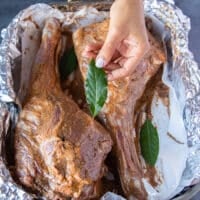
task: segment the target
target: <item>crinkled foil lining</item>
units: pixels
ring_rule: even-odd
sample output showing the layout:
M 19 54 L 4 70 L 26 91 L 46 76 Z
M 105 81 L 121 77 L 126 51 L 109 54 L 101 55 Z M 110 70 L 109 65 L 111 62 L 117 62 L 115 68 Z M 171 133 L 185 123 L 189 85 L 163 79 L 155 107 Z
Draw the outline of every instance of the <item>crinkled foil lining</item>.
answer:
M 200 178 L 200 71 L 197 64 L 194 60 L 192 53 L 188 50 L 188 33 L 190 29 L 190 19 L 184 15 L 181 10 L 175 7 L 172 0 L 165 1 L 149 0 L 145 0 L 144 2 L 146 14 L 154 16 L 162 22 L 170 32 L 170 39 L 168 44 L 169 48 L 168 52 L 172 54 L 172 55 L 168 61 L 171 67 L 171 78 L 177 93 L 179 97 L 178 88 L 178 83 L 181 77 L 185 87 L 186 103 L 184 110 L 184 121 L 187 132 L 188 140 L 189 154 L 186 168 L 183 174 L 182 180 L 180 184 L 180 191 L 186 186 L 193 184 L 198 183 Z M 20 18 L 24 11 L 21 11 L 13 20 L 8 27 L 1 32 L 2 42 L 0 46 L 0 138 L 0 200 L 23 200 L 34 199 L 35 196 L 27 193 L 22 190 L 20 186 L 16 185 L 12 179 L 9 171 L 6 166 L 6 162 L 4 157 L 5 151 L 5 138 L 7 137 L 8 129 L 12 128 L 11 124 L 15 123 L 17 116 L 17 110 L 15 106 L 16 97 L 13 84 L 12 73 L 15 66 L 14 64 L 16 59 L 20 56 L 20 52 L 17 47 L 19 43 L 18 32 L 18 25 Z M 192 188 L 185 188 L 185 194 L 179 196 L 177 199 L 190 198 L 199 190 L 199 186 L 197 185 Z M 111 193 L 107 193 L 102 199 L 124 199 Z M 37 5 L 42 7 L 42 3 Z

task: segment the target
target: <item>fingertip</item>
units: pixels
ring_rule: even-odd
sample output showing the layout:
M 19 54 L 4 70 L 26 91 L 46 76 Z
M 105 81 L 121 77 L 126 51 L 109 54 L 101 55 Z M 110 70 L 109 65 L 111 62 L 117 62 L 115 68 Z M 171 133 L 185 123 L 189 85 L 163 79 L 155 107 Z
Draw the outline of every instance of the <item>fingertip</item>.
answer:
M 96 58 L 96 54 L 91 52 L 84 51 L 82 54 L 82 56 L 86 58 L 95 59 Z
M 102 43 L 90 43 L 92 44 L 88 44 L 85 48 L 86 51 L 97 51 L 98 50 L 102 47 Z
M 129 75 L 128 71 L 123 68 L 119 68 L 119 69 L 114 70 L 111 72 L 110 73 L 108 76 L 108 80 L 111 81 L 123 78 Z
M 88 53 L 87 51 L 83 51 L 81 55 L 84 57 L 87 57 Z
M 85 51 L 91 51 L 91 45 L 87 45 L 85 48 Z
M 98 54 L 96 62 L 97 64 L 100 68 L 104 67 L 111 61 L 114 54 L 115 54 L 116 49 L 116 45 L 115 43 L 117 42 L 107 41 L 103 44 L 103 45 L 99 52 L 99 54 Z
M 112 73 L 108 73 L 107 78 L 108 81 L 112 81 L 116 78 L 114 78 Z
M 105 60 L 101 57 L 97 57 L 96 62 L 96 67 L 99 68 L 103 68 L 105 65 Z
M 83 51 L 82 54 L 82 56 L 88 58 L 89 56 L 89 52 L 85 51 Z
M 105 68 L 108 72 L 109 71 L 115 70 L 121 67 L 120 66 L 118 63 L 113 63 L 113 62 L 109 64 L 104 67 L 104 70 Z

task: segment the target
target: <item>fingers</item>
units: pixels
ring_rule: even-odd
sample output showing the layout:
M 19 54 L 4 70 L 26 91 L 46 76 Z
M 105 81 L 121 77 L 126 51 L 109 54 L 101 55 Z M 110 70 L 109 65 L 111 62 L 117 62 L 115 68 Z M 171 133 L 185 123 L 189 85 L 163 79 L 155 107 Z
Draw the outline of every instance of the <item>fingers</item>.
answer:
M 96 59 L 99 49 L 102 47 L 102 43 L 95 43 L 91 44 L 87 46 L 86 47 L 82 54 L 82 56 L 88 58 L 92 59 Z M 116 50 L 114 53 L 112 58 L 111 61 L 112 62 L 116 63 L 119 61 L 117 60 L 121 58 L 121 53 L 120 55 L 119 51 Z M 105 69 L 109 69 L 112 64 L 113 63 L 109 63 L 111 64 L 105 66 Z
M 88 51 L 84 51 L 82 54 L 83 57 L 91 59 L 95 59 L 97 54 L 93 52 Z
M 128 76 L 130 76 L 136 68 L 139 62 L 139 61 L 136 56 L 129 58 L 125 60 L 123 60 L 123 67 L 116 69 L 112 71 L 108 74 L 108 80 L 111 81 L 121 78 Z
M 86 47 L 83 52 L 82 55 L 84 57 L 89 58 L 93 59 L 91 58 L 95 59 L 97 55 L 97 52 L 98 54 L 100 48 L 102 47 L 102 43 L 93 43 L 87 46 Z
M 110 30 L 105 41 L 98 55 L 97 54 L 96 63 L 97 67 L 101 68 L 106 66 L 111 60 L 117 48 L 121 41 L 121 39 L 117 32 L 115 33 L 111 31 Z
M 143 58 L 146 53 L 149 49 L 149 45 L 145 45 L 145 43 L 142 44 L 144 45 L 139 45 L 141 46 L 137 48 L 133 48 L 134 52 L 134 55 L 133 52 L 128 52 L 127 50 L 127 53 L 131 53 L 132 56 L 127 58 L 125 55 L 124 59 L 120 59 L 119 62 L 118 62 L 121 67 L 122 68 L 116 69 L 112 71 L 108 74 L 108 80 L 113 80 L 121 78 L 128 76 L 129 76 L 135 71 L 138 66 L 138 65 Z M 139 69 L 138 67 L 137 72 L 140 72 L 144 69 Z
M 111 61 L 115 63 L 119 62 L 118 61 L 119 58 L 120 60 L 121 56 L 121 55 L 118 50 L 115 50 L 115 51 L 112 57 Z
M 108 72 L 108 73 L 113 70 L 115 70 L 121 67 L 118 63 L 112 63 L 108 65 L 103 68 Z
M 93 52 L 99 51 L 103 44 L 101 43 L 93 43 L 87 46 L 86 47 L 85 51 L 95 51 Z

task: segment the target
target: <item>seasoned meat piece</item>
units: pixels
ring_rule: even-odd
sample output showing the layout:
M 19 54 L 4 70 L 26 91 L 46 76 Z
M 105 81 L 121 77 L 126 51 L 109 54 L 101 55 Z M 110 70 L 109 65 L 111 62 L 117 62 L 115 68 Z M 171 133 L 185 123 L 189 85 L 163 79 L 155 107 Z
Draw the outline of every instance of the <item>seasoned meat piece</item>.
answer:
M 78 106 L 68 97 L 61 90 L 57 67 L 59 58 L 61 33 L 60 25 L 57 20 L 52 18 L 46 22 L 43 32 L 41 45 L 37 54 L 33 70 L 29 93 L 19 117 L 19 121 L 16 128 L 15 137 L 15 154 L 16 174 L 20 182 L 25 186 L 42 195 L 48 199 L 65 199 L 68 197 L 74 199 L 88 199 L 97 196 L 97 186 L 100 179 L 103 175 L 105 170 L 104 161 L 108 153 L 111 149 L 112 143 L 111 139 L 107 131 L 93 119 L 78 108 Z
M 27 94 L 28 89 L 29 87 L 29 83 L 28 85 L 30 78 L 31 70 L 35 60 L 35 57 L 39 48 L 40 45 L 41 31 L 34 22 L 28 20 L 22 22 L 23 26 L 22 24 L 21 43 L 21 48 L 22 54 L 21 65 L 20 84 L 20 88 L 18 92 L 18 97 L 21 103 L 23 104 L 24 101 Z
M 114 142 L 114 152 L 118 161 L 118 169 L 123 190 L 125 194 L 128 198 L 135 197 L 141 200 L 147 198 L 147 194 L 144 187 L 142 180 L 144 176 L 136 139 L 136 133 L 134 125 L 135 123 L 135 114 L 134 112 L 137 100 L 142 96 L 147 81 L 156 73 L 159 68 L 165 61 L 165 55 L 161 44 L 152 37 L 149 32 L 149 39 L 151 46 L 150 52 L 146 56 L 143 61 L 139 64 L 138 68 L 139 70 L 135 72 L 128 77 L 109 82 L 108 87 L 108 101 L 104 106 L 99 116 L 105 123 L 105 126 L 109 129 Z M 93 24 L 87 27 L 82 28 L 76 31 L 73 36 L 73 40 L 81 71 L 84 79 L 86 78 L 87 68 L 89 62 L 88 58 L 83 57 L 83 52 L 86 46 L 94 42 L 98 42 L 103 43 L 105 40 L 109 24 L 109 20 L 106 20 L 100 23 Z

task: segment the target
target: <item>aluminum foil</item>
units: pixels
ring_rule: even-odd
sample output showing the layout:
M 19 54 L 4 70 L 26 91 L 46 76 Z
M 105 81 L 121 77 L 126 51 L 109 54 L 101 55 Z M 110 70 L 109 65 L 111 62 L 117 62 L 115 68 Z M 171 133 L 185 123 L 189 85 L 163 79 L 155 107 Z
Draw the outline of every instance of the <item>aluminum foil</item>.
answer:
M 186 103 L 184 110 L 184 121 L 187 132 L 188 140 L 189 154 L 187 162 L 187 166 L 182 177 L 182 180 L 178 189 L 180 193 L 183 188 L 186 193 L 182 195 L 191 195 L 187 197 L 190 197 L 199 190 L 196 186 L 192 188 L 185 187 L 199 182 L 200 178 L 200 71 L 197 64 L 194 60 L 192 53 L 188 50 L 188 33 L 190 29 L 190 19 L 184 15 L 181 10 L 175 7 L 173 0 L 164 1 L 150 0 L 144 0 L 145 11 L 147 15 L 152 15 L 162 22 L 169 31 L 169 35 L 166 40 L 168 56 L 168 61 L 171 72 L 171 79 L 176 90 L 177 95 L 181 101 L 182 97 L 179 93 L 179 83 L 182 81 L 185 87 Z M 13 73 L 15 72 L 16 62 L 21 56 L 19 29 L 19 25 L 22 19 L 28 12 L 26 10 L 20 12 L 13 20 L 8 27 L 1 32 L 2 42 L 0 46 L 0 137 L 1 135 L 0 144 L 1 149 L 0 154 L 0 199 L 26 200 L 35 198 L 35 196 L 27 193 L 22 190 L 20 186 L 15 183 L 11 177 L 10 172 L 7 167 L 7 163 L 5 159 L 5 145 L 4 141 L 7 136 L 8 131 L 16 121 L 18 112 L 15 104 L 18 104 L 18 95 L 13 78 Z M 45 13 L 46 17 L 56 15 L 61 21 L 65 21 L 64 25 L 67 26 L 73 24 L 72 28 L 73 30 L 77 26 L 71 22 L 82 18 L 81 13 L 67 13 L 63 14 L 45 4 L 37 4 L 28 9 L 34 14 L 36 9 L 38 13 Z M 105 200 L 124 199 L 121 197 L 109 192 L 101 198 Z M 107 15 L 102 12 L 102 16 L 97 21 L 101 20 Z M 43 14 L 41 19 L 45 20 L 44 14 Z M 41 20 L 41 26 L 43 24 Z

